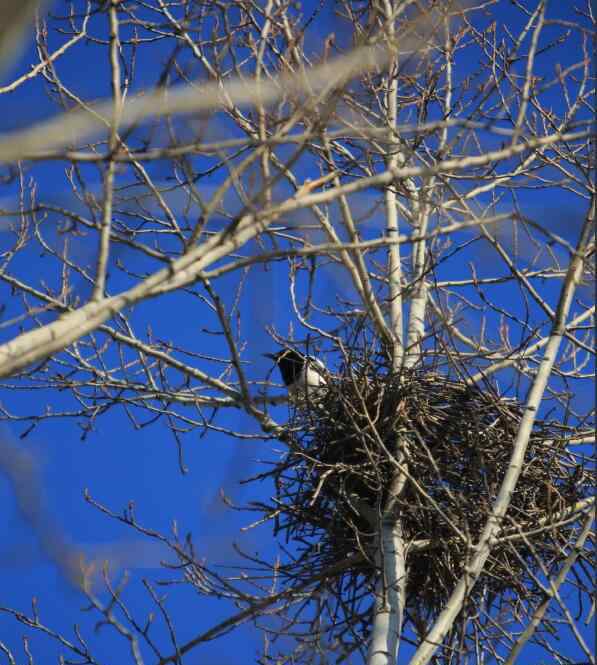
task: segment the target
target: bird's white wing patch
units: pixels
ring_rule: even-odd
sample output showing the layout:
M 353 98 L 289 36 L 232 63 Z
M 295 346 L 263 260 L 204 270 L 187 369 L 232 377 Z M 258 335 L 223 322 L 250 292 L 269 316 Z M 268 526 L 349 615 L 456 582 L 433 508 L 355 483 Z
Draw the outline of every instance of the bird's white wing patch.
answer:
M 293 396 L 293 398 L 298 399 L 303 398 L 307 395 L 311 398 L 316 397 L 321 388 L 325 386 L 327 382 L 325 376 L 327 372 L 325 366 L 320 360 L 313 358 L 309 358 L 301 372 L 300 379 L 292 385 L 288 387 L 289 394 Z
M 307 371 L 305 383 L 310 388 L 316 388 L 321 386 L 326 385 L 326 380 L 322 372 L 326 370 L 323 368 L 309 364 L 307 366 Z

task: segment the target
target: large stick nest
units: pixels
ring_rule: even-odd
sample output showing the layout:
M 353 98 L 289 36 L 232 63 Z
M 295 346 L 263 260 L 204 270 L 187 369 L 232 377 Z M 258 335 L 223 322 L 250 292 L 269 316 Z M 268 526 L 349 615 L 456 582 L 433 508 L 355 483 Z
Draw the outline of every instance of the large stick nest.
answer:
M 299 552 L 292 570 L 294 581 L 341 562 L 353 555 L 353 564 L 339 572 L 334 583 L 343 594 L 364 597 L 378 571 L 375 562 L 380 521 L 400 452 L 405 456 L 408 480 L 395 508 L 409 545 L 407 556 L 407 605 L 420 615 L 433 616 L 442 608 L 461 574 L 487 519 L 509 463 L 514 440 L 523 412 L 518 402 L 499 397 L 488 385 L 482 389 L 432 372 L 415 371 L 394 375 L 368 371 L 355 375 L 352 371 L 330 383 L 324 394 L 312 395 L 296 409 L 288 430 L 293 431 L 290 450 L 271 472 L 278 492 L 268 514 L 275 515 L 276 531 L 295 543 Z M 514 492 L 501 535 L 470 598 L 473 603 L 482 593 L 497 597 L 512 592 L 522 600 L 537 589 L 532 577 L 542 564 L 551 572 L 561 563 L 561 547 L 568 542 L 573 523 L 548 528 L 561 512 L 585 498 L 590 483 L 583 477 L 587 472 L 564 452 L 565 427 L 537 421 L 530 439 L 523 469 Z

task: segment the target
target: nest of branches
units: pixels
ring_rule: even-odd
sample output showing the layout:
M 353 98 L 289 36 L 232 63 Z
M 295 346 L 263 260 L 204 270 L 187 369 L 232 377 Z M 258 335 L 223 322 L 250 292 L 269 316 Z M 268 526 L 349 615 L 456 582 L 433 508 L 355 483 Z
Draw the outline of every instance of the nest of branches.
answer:
M 299 552 L 292 565 L 293 583 L 300 583 L 303 570 L 305 579 L 315 571 L 337 570 L 328 580 L 350 606 L 368 597 L 377 571 L 376 556 L 380 521 L 396 471 L 404 470 L 407 482 L 395 505 L 407 544 L 407 607 L 428 619 L 441 610 L 460 576 L 486 522 L 509 463 L 513 442 L 523 413 L 519 402 L 499 397 L 489 386 L 478 388 L 434 372 L 412 371 L 398 376 L 369 370 L 356 375 L 351 371 L 330 383 L 324 394 L 312 396 L 296 409 L 291 425 L 293 434 L 289 452 L 271 471 L 278 493 L 268 513 L 275 516 L 276 531 L 294 543 Z M 561 551 L 574 527 L 569 508 L 586 498 L 586 471 L 564 452 L 564 428 L 544 421 L 536 423 L 530 439 L 524 466 L 496 544 L 470 599 L 474 603 L 482 594 L 505 598 L 511 591 L 520 600 L 539 592 L 533 577 L 543 566 L 550 572 L 561 563 Z M 397 464 L 400 452 L 406 464 Z

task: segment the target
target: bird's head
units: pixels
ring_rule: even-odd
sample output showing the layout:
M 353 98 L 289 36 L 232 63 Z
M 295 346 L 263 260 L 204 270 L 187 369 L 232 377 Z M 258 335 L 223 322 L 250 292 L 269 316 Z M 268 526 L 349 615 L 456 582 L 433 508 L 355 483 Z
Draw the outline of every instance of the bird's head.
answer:
M 302 395 L 310 392 L 318 391 L 327 383 L 326 378 L 327 372 L 323 363 L 318 359 L 310 356 L 306 356 L 293 349 L 286 348 L 276 353 L 263 354 L 275 362 L 280 372 L 284 383 L 290 394 L 297 395 Z
M 298 378 L 305 364 L 305 357 L 293 349 L 287 348 L 275 353 L 267 353 L 262 355 L 273 360 L 279 368 L 283 380 L 286 386 L 293 384 Z
M 305 357 L 297 351 L 289 348 L 286 348 L 281 350 L 276 353 L 266 353 L 262 355 L 273 360 L 277 364 L 282 361 L 286 360 L 290 362 L 302 363 L 305 361 Z

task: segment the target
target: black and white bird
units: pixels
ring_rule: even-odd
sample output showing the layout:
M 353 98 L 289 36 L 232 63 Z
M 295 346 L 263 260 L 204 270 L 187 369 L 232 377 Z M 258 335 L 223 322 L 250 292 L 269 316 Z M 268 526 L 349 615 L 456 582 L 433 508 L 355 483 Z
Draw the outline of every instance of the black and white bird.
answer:
M 274 361 L 277 365 L 290 398 L 294 400 L 319 396 L 327 383 L 326 379 L 327 371 L 325 365 L 318 359 L 311 356 L 306 356 L 293 349 L 287 348 L 273 354 L 263 354 Z

